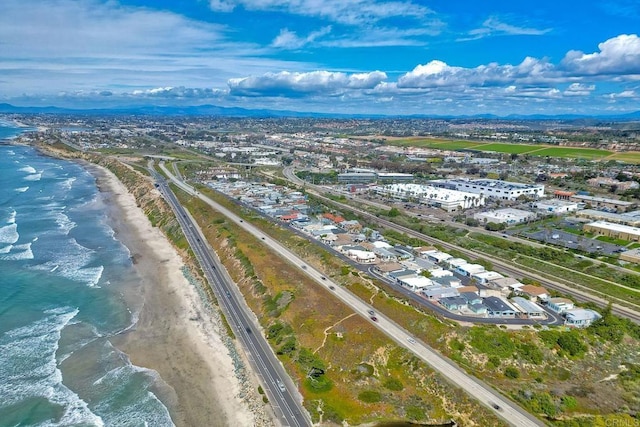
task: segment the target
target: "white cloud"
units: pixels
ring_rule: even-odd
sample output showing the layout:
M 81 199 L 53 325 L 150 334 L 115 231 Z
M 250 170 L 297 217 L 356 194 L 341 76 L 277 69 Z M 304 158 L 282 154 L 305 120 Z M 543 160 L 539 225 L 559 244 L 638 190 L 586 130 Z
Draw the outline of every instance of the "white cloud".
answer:
M 229 29 L 225 26 L 193 20 L 171 12 L 122 5 L 114 1 L 84 0 L 38 0 L 38 8 L 23 0 L 0 0 L 0 93 L 6 96 L 18 96 L 23 93 L 49 94 L 60 90 L 71 93 L 82 90 L 88 93 L 104 90 L 115 92 L 158 87 L 225 87 L 228 79 L 235 76 L 266 72 L 273 69 L 296 68 L 300 70 L 318 67 L 314 64 L 306 64 L 267 58 L 264 50 L 254 45 L 229 41 Z
M 422 20 L 433 12 L 427 7 L 407 1 L 344 0 L 216 0 L 210 0 L 210 6 L 214 11 L 225 12 L 231 11 L 237 6 L 241 6 L 248 10 L 271 11 L 281 11 L 303 16 L 316 17 L 326 19 L 336 23 L 351 25 L 358 25 L 373 24 L 391 18 L 397 17 L 405 19 L 411 19 Z
M 298 49 L 308 44 L 313 42 L 320 37 L 328 34 L 332 31 L 332 26 L 326 26 L 316 31 L 312 32 L 307 37 L 299 37 L 296 33 L 285 28 L 281 29 L 280 33 L 273 41 L 271 45 L 276 48 L 289 49 Z
M 563 93 L 566 96 L 589 96 L 595 89 L 595 85 L 588 85 L 580 83 L 571 83 Z
M 210 0 L 209 4 L 211 9 L 214 11 L 219 12 L 229 12 L 233 11 L 236 5 L 235 5 L 233 1 L 219 0 Z
M 283 71 L 278 73 L 267 73 L 261 76 L 229 79 L 228 84 L 231 95 L 244 96 L 289 96 L 294 97 L 304 95 L 315 95 L 334 96 L 342 94 L 349 89 L 369 89 L 373 88 L 387 77 L 385 73 L 376 71 L 370 73 L 348 74 L 339 72 L 317 71 L 303 73 Z
M 472 30 L 468 33 L 470 37 L 461 40 L 473 40 L 490 36 L 501 35 L 543 35 L 551 31 L 551 28 L 541 29 L 511 25 L 501 21 L 498 17 L 492 16 L 484 21 L 481 27 Z
M 398 86 L 403 87 L 423 88 L 447 86 L 489 86 L 510 84 L 518 82 L 530 84 L 544 82 L 554 77 L 554 67 L 548 61 L 527 57 L 518 65 L 501 65 L 493 63 L 472 68 L 450 66 L 441 61 L 435 60 L 423 65 L 418 65 L 410 72 L 405 74 L 398 79 Z
M 640 94 L 636 93 L 634 90 L 624 90 L 624 91 L 617 93 L 611 93 L 605 96 L 612 99 L 623 98 L 640 98 Z
M 571 73 L 579 75 L 636 75 L 640 74 L 640 38 L 635 34 L 623 34 L 609 39 L 598 45 L 599 51 L 589 54 L 579 51 L 572 50 L 567 53 L 562 62 L 563 66 Z

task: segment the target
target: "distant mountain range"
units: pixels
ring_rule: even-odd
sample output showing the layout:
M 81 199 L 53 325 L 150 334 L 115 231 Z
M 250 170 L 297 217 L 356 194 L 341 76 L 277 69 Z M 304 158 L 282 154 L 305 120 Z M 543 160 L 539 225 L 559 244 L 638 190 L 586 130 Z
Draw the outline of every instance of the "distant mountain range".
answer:
M 450 115 L 428 115 L 424 114 L 416 115 L 349 114 L 303 112 L 280 110 L 258 109 L 247 109 L 235 107 L 223 107 L 212 105 L 186 106 L 145 106 L 93 109 L 71 109 L 52 106 L 42 107 L 19 107 L 4 103 L 0 103 L 0 113 L 37 114 L 64 114 L 101 115 L 129 115 L 170 116 L 209 116 L 271 118 L 275 117 L 314 118 L 381 118 L 436 119 L 499 120 L 578 120 L 582 119 L 591 120 L 630 121 L 640 120 L 640 111 L 622 114 L 610 115 L 585 115 L 571 114 L 549 115 L 516 115 L 500 116 L 491 114 L 465 115 L 458 116 Z

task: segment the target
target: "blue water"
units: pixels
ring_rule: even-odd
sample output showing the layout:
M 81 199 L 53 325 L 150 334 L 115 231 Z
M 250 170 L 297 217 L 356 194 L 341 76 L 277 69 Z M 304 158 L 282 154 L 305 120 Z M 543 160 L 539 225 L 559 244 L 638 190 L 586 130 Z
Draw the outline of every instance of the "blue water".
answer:
M 109 338 L 133 326 L 139 305 L 124 295 L 132 294 L 139 282 L 126 247 L 116 240 L 105 215 L 106 208 L 92 176 L 75 163 L 42 156 L 29 147 L 0 144 L 0 426 L 173 426 L 167 409 L 153 392 L 159 380 L 156 372 L 133 366 L 125 355 L 111 345 Z M 0 125 L 0 136 L 13 136 L 19 131 Z

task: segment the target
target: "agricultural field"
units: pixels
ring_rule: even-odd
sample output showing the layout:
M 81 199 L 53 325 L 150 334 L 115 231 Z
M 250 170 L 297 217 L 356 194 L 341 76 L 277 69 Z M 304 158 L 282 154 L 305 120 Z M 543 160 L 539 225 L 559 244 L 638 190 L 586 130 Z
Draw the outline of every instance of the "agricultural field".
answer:
M 546 146 L 538 145 L 518 144 L 496 143 L 488 143 L 486 144 L 482 144 L 472 148 L 475 150 L 484 151 L 488 151 L 504 153 L 513 154 L 521 154 L 530 153 L 535 154 L 534 151 L 539 150 Z
M 421 147 L 444 150 L 457 150 L 468 149 L 486 152 L 494 152 L 512 154 L 526 154 L 536 156 L 563 158 L 577 158 L 591 160 L 597 160 L 607 158 L 614 160 L 627 161 L 631 163 L 640 163 L 640 152 L 628 153 L 616 153 L 607 150 L 575 147 L 561 147 L 543 144 L 525 144 L 497 143 L 451 140 L 420 138 L 406 138 L 402 139 L 388 139 L 386 144 L 407 147 L 405 146 Z
M 406 147 L 407 146 L 425 148 L 430 148 L 444 150 L 456 150 L 472 148 L 473 149 L 484 144 L 480 142 L 445 140 L 441 139 L 419 138 L 407 138 L 405 139 L 387 139 L 386 143 L 389 145 Z
M 626 152 L 622 153 L 616 153 L 612 155 L 607 159 L 611 160 L 622 161 L 622 162 L 636 164 L 640 164 L 640 152 Z
M 550 147 L 530 154 L 538 156 L 544 156 L 560 158 L 579 158 L 593 160 L 598 160 L 613 154 L 612 152 L 606 150 L 585 148 L 563 147 Z

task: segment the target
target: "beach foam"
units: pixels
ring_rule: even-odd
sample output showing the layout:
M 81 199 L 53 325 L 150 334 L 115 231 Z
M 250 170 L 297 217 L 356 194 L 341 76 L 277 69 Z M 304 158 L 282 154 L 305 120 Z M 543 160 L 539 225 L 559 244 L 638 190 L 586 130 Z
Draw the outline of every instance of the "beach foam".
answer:
M 19 234 L 17 230 L 17 223 L 13 222 L 8 225 L 0 227 L 0 244 L 12 244 L 16 243 L 19 239 Z M 15 216 L 14 220 L 15 222 Z
M 30 188 L 27 186 L 25 187 L 20 187 L 13 190 L 16 192 L 23 193 L 27 191 Z
M 78 310 L 66 307 L 44 311 L 45 317 L 30 324 L 9 331 L 0 337 L 0 396 L 3 396 L 0 406 L 8 406 L 39 397 L 45 398 L 53 404 L 64 408 L 64 412 L 59 420 L 43 425 L 56 426 L 81 425 L 104 426 L 103 420 L 89 409 L 87 403 L 62 383 L 62 372 L 58 369 L 55 357 L 62 329 L 78 314 Z
M 14 245 L 10 248 L 9 252 L 1 256 L 0 255 L 0 259 L 8 261 L 25 260 L 29 260 L 34 259 L 34 255 L 31 249 L 31 242 L 27 243 L 18 245 Z

